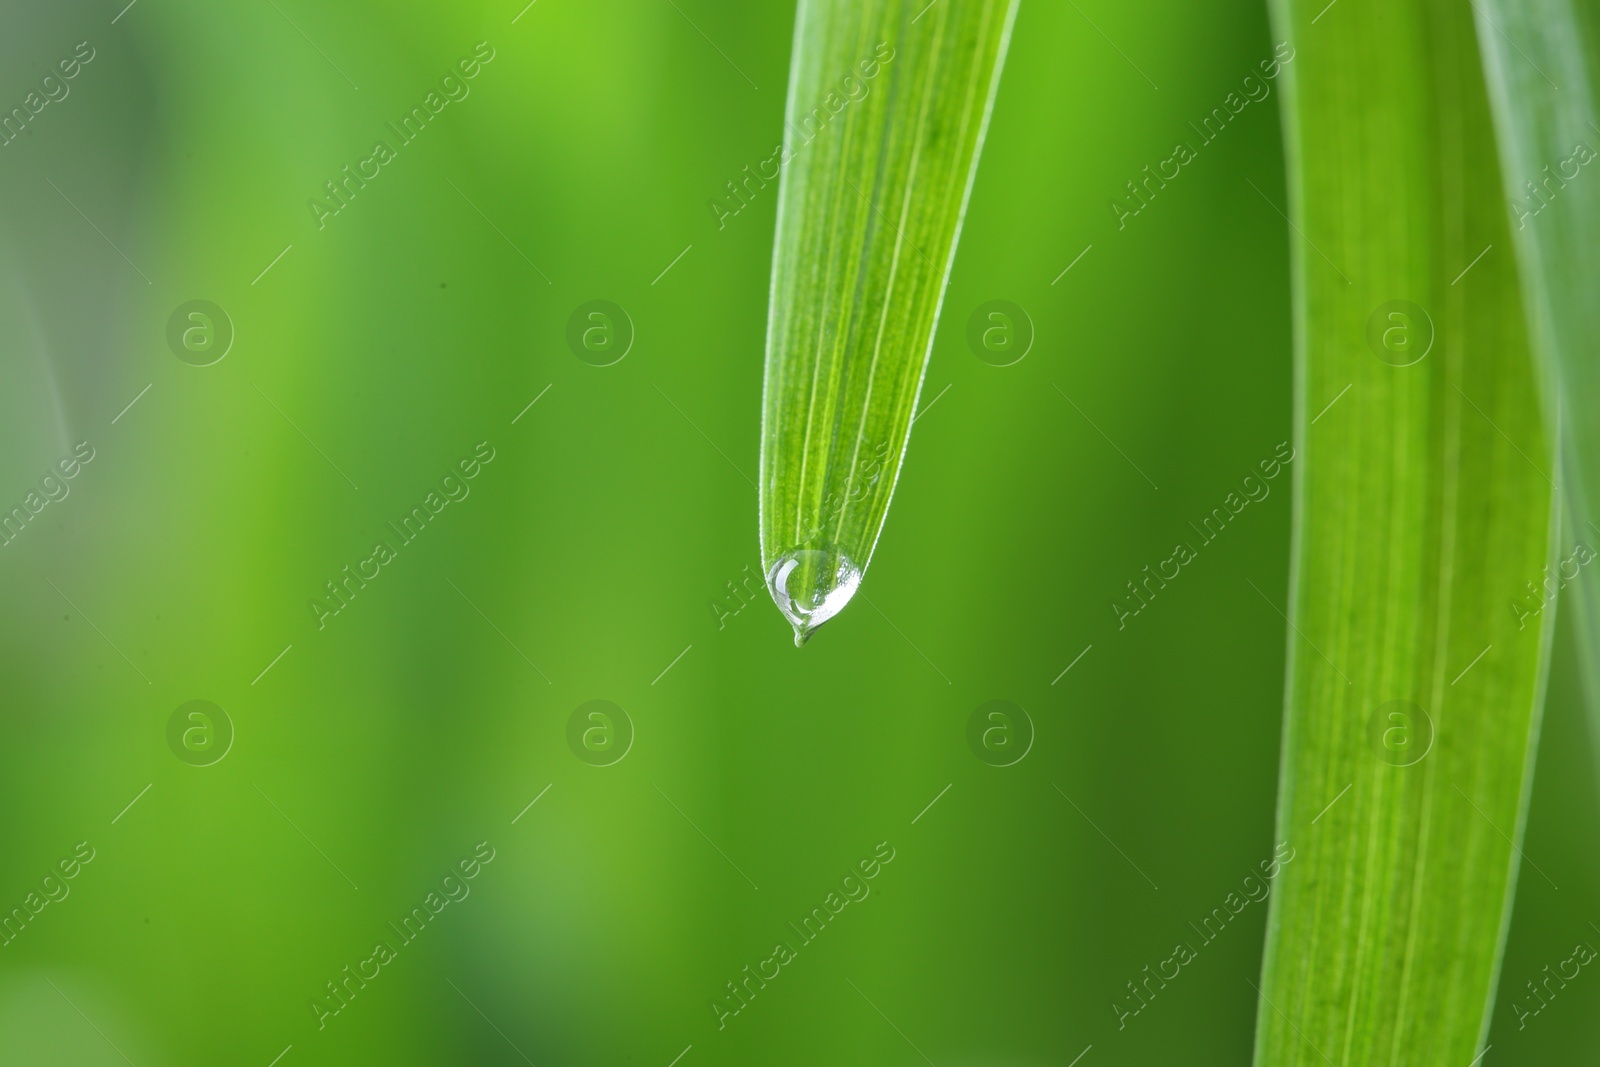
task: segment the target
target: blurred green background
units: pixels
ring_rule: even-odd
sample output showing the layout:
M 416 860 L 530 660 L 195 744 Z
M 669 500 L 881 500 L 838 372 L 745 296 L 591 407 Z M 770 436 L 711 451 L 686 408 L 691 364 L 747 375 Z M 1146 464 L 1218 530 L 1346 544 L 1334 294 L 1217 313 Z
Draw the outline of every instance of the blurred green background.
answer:
M 1261 4 L 1023 3 L 902 480 L 864 595 L 802 651 L 754 582 L 759 399 L 775 189 L 718 226 L 708 202 L 780 140 L 794 7 L 701 0 L 548 0 L 461 4 L 74 2 L 9 6 L 0 17 L 0 109 L 21 108 L 26 130 L 1 148 L 0 505 L 30 513 L 0 552 L 0 908 L 23 910 L 0 951 L 0 1063 L 11 1064 L 772 1064 L 1239 1064 L 1249 1057 L 1265 906 L 1253 903 L 1122 1028 L 1113 1005 L 1272 853 L 1292 465 L 1124 629 L 1110 606 L 1290 434 L 1290 322 L 1278 93 L 1249 106 L 1123 229 L 1108 205 L 1274 51 Z M 1600 1048 L 1600 980 L 1580 978 L 1520 1031 L 1509 1001 L 1583 939 L 1600 946 L 1595 782 L 1569 663 L 1554 678 L 1489 1064 L 1569 1061 Z M 968 315 L 996 298 L 1024 307 L 1037 334 L 1026 359 L 995 368 L 966 347 Z M 634 340 L 620 362 L 596 367 L 567 344 L 568 317 L 597 298 L 624 309 Z M 233 343 L 217 363 L 168 343 L 169 320 L 194 299 L 217 305 Z M 790 930 L 876 849 L 894 856 L 810 945 Z M 407 145 L 389 131 L 483 41 L 492 57 Z M 480 444 L 492 457 L 409 545 L 389 532 Z M 320 229 L 309 202 L 382 139 L 397 154 Z M 1022 759 L 983 761 L 966 738 L 976 708 L 1010 700 Z M 408 945 L 392 929 L 474 851 L 494 856 L 458 893 Z M 321 628 L 310 603 L 382 540 L 398 553 Z M 713 1004 L 782 940 L 798 955 L 720 1027 Z M 192 699 L 220 706 L 211 734 L 169 744 L 169 720 Z M 592 699 L 622 708 L 605 731 L 569 744 L 569 720 Z M 34 115 L 44 78 L 83 41 L 94 56 Z M 318 1023 L 346 966 L 380 970 Z M 95 457 L 67 481 L 40 482 L 82 441 Z M 94 854 L 68 881 L 44 879 L 82 841 Z

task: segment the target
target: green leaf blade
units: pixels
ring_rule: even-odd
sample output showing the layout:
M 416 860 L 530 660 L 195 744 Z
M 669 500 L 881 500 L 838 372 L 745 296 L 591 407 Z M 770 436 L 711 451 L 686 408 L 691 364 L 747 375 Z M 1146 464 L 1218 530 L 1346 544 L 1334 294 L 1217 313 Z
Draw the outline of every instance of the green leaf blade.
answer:
M 802 0 L 799 8 L 785 132 L 766 359 L 760 481 L 762 557 L 769 588 L 801 644 L 852 597 L 871 559 L 902 464 L 939 312 L 1016 8 L 1016 0 L 938 0 L 930 4 L 877 0 Z
M 1264 1065 L 1467 1065 L 1484 1037 L 1511 905 L 1548 655 L 1549 617 L 1520 629 L 1510 604 L 1551 559 L 1554 498 L 1552 452 L 1514 259 L 1490 254 L 1461 274 L 1486 246 L 1504 249 L 1510 238 L 1470 6 L 1452 1 L 1276 0 L 1277 31 L 1297 46 L 1285 98 L 1295 293 L 1297 470 L 1286 706 L 1277 834 L 1296 851 L 1274 887 L 1258 1009 L 1255 1062 Z

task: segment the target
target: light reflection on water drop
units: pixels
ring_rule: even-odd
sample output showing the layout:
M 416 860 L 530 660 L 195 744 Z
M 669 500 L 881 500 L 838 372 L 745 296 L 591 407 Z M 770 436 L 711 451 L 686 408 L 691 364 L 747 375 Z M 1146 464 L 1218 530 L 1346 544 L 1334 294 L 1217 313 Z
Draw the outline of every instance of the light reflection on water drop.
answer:
M 845 607 L 859 587 L 862 575 L 860 569 L 841 553 L 835 550 L 804 549 L 787 553 L 776 560 L 767 573 L 768 588 L 777 606 L 794 628 L 796 647 L 802 646 L 818 628 Z

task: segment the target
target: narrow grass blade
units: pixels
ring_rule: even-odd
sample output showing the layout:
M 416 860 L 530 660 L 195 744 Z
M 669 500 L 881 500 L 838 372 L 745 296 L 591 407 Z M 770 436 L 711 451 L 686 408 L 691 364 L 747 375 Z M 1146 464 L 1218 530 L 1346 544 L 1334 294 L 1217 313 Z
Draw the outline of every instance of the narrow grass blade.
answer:
M 1570 587 L 1576 606 L 1583 672 L 1596 739 L 1600 741 L 1600 567 L 1588 566 L 1600 549 L 1600 398 L 1600 130 L 1600 5 L 1590 0 L 1475 0 L 1475 11 L 1507 188 L 1512 234 L 1536 341 L 1553 370 L 1549 386 L 1560 413 L 1564 502 L 1574 546 L 1544 580 L 1535 580 L 1520 601 L 1521 616 L 1552 609 L 1556 593 Z
M 787 108 L 766 356 L 760 483 L 762 556 L 770 592 L 795 631 L 797 646 L 848 603 L 869 564 L 900 469 L 944 291 L 1015 13 L 1016 0 L 800 0 Z
M 1296 343 L 1296 484 L 1286 705 L 1277 834 L 1293 851 L 1274 888 L 1258 1007 L 1255 1063 L 1273 1067 L 1468 1066 L 1481 1049 L 1510 912 L 1545 676 L 1552 612 L 1520 628 L 1509 606 L 1553 558 L 1553 455 L 1514 257 L 1481 251 L 1509 247 L 1510 232 L 1470 5 L 1460 0 L 1272 0 L 1276 29 L 1297 50 L 1285 96 Z M 1308 417 L 1348 386 L 1346 399 L 1312 426 Z

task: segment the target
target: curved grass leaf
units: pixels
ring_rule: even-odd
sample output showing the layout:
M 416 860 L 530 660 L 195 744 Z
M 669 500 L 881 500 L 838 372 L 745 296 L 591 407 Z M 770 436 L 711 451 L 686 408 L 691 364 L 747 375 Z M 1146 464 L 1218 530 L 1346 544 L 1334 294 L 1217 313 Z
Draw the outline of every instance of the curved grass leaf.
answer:
M 1296 852 L 1279 876 L 1270 912 L 1257 1022 L 1258 1065 L 1468 1067 L 1483 1041 L 1513 895 L 1553 612 L 1520 627 L 1510 606 L 1552 560 L 1553 448 L 1541 414 L 1539 373 L 1531 351 L 1507 217 L 1471 10 L 1464 0 L 1273 0 L 1276 29 L 1298 49 L 1285 99 L 1295 308 L 1297 469 L 1286 707 L 1277 832 Z
M 1559 589 L 1577 576 L 1577 616 L 1588 701 L 1596 725 L 1600 727 L 1600 568 L 1585 566 L 1600 541 L 1600 420 L 1593 415 L 1600 403 L 1600 4 L 1587 0 L 1476 0 L 1477 22 L 1507 188 L 1513 241 L 1523 273 L 1525 297 L 1537 342 L 1553 368 L 1552 393 L 1560 410 L 1564 503 L 1574 540 L 1591 550 L 1586 554 L 1577 549 L 1550 574 L 1552 586 Z M 1524 611 L 1540 610 L 1551 597 L 1542 580 L 1523 597 Z
M 766 354 L 760 484 L 762 557 L 769 589 L 801 644 L 852 597 L 873 554 L 900 467 L 1017 3 L 1011 0 L 800 0 L 789 89 Z

